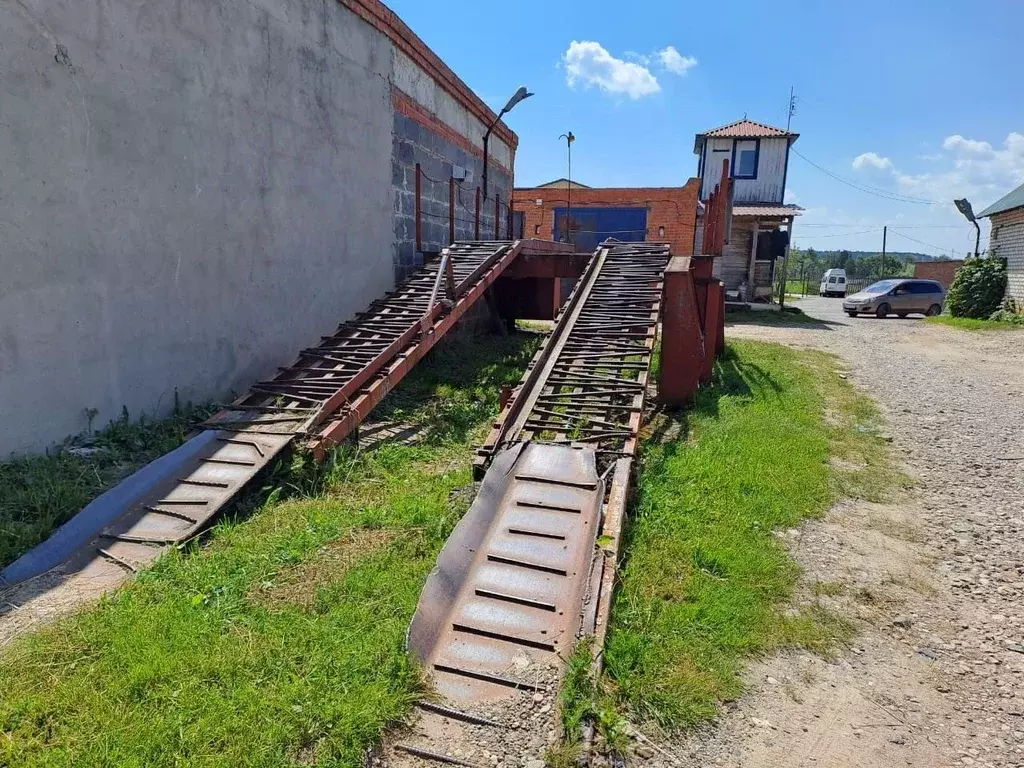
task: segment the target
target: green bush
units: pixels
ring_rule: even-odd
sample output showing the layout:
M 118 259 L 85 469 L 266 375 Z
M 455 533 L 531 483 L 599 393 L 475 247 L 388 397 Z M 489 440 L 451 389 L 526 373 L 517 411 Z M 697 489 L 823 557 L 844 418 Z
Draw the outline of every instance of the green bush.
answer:
M 947 306 L 952 316 L 983 319 L 988 318 L 999 308 L 1004 296 L 1007 283 L 1006 264 L 1004 259 L 993 257 L 967 259 L 956 275 L 947 295 Z
M 1006 298 L 995 312 L 991 315 L 989 319 L 994 321 L 1024 326 L 1024 303 L 1015 301 L 1014 299 Z

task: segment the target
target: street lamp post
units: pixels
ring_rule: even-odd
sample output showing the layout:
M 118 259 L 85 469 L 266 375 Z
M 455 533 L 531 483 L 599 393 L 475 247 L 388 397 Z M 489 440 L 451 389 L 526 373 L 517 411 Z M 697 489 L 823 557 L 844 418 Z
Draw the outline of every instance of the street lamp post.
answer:
M 488 195 L 488 148 L 489 138 L 494 128 L 504 115 L 510 111 L 520 102 L 529 97 L 534 95 L 524 86 L 520 86 L 498 114 L 494 121 L 488 126 L 483 138 L 483 168 L 482 172 L 483 186 L 483 196 L 486 201 Z
M 980 255 L 980 227 L 973 212 L 972 205 L 965 197 L 961 199 L 955 199 L 954 202 L 957 208 L 964 216 L 967 220 L 973 224 L 976 230 L 976 242 L 974 254 L 976 258 Z
M 572 243 L 571 222 L 571 145 L 575 140 L 575 135 L 570 131 L 566 134 L 559 135 L 559 138 L 565 138 L 567 142 L 568 163 L 567 190 L 566 235 L 568 242 Z

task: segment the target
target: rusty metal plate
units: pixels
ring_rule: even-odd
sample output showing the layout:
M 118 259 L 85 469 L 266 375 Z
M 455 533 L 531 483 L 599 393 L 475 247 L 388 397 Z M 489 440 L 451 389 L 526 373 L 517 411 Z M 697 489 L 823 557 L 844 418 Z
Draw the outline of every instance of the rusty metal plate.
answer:
M 531 669 L 549 669 L 570 653 L 578 633 L 604 493 L 604 481 L 598 476 L 595 450 L 537 443 L 521 445 L 498 454 L 485 477 L 476 501 L 448 540 L 423 590 L 409 632 L 408 647 L 432 675 L 437 693 L 459 705 L 499 699 L 516 690 L 532 689 Z

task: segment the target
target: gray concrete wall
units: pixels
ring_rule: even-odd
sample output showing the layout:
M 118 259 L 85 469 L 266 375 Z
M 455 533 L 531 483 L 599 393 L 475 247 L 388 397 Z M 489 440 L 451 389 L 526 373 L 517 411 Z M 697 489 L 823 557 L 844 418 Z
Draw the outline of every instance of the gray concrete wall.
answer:
M 85 409 L 96 408 L 101 425 L 126 406 L 133 415 L 168 411 L 176 387 L 184 400 L 223 397 L 270 373 L 393 282 L 392 106 L 389 93 L 393 51 L 389 40 L 333 1 L 272 0 L 139 3 L 128 0 L 23 0 L 0 4 L 0 379 L 0 455 L 38 450 L 86 427 Z

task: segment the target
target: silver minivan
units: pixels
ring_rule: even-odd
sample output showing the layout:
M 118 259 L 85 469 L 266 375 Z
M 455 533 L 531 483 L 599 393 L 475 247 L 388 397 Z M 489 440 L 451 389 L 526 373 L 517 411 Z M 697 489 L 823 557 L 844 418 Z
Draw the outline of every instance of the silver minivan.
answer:
M 902 318 L 911 313 L 918 313 L 931 316 L 941 314 L 945 298 L 945 290 L 941 283 L 933 280 L 905 279 L 890 279 L 877 282 L 855 294 L 846 297 L 843 303 L 843 309 L 851 317 L 864 313 L 871 313 L 881 318 L 894 313 Z

